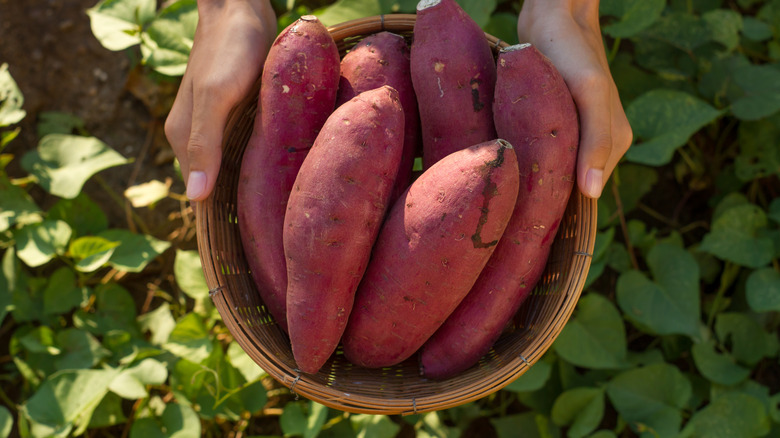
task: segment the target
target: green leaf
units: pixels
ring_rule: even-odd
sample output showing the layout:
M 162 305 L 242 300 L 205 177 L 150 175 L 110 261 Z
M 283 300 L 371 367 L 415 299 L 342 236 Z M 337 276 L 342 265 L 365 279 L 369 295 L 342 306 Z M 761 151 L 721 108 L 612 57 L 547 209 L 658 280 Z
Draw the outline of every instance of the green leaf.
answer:
M 0 175 L 0 193 L 4 193 L 0 200 L 0 232 L 3 232 L 11 228 L 14 224 L 39 222 L 41 210 L 39 208 L 25 190 L 11 183 L 3 171 Z
M 763 21 L 751 16 L 743 16 L 743 34 L 747 39 L 758 42 L 765 41 L 772 38 L 772 27 Z
M 70 199 L 74 198 L 78 195 L 86 181 L 95 174 L 105 169 L 130 162 L 97 138 L 58 134 L 51 134 L 40 140 L 37 150 L 28 152 L 22 159 L 21 163 L 24 169 L 36 177 L 40 186 L 50 193 L 57 196 Z
M 7 62 L 0 65 L 0 127 L 8 126 L 19 122 L 25 117 L 26 113 L 23 109 L 24 98 L 16 82 L 10 74 Z
M 607 25 L 603 27 L 603 32 L 614 38 L 626 38 L 634 36 L 638 34 L 652 25 L 660 18 L 666 5 L 666 0 L 626 0 L 617 2 L 603 2 L 611 4 L 600 7 L 602 14 L 608 12 L 612 15 L 619 17 L 619 21 Z
M 553 345 L 556 351 L 562 358 L 575 365 L 589 368 L 602 369 L 619 369 L 627 366 L 626 356 L 627 346 L 622 318 L 612 303 L 594 292 L 579 298 L 577 315 L 566 324 Z
M 743 120 L 758 120 L 776 113 L 780 108 L 780 70 L 772 66 L 747 64 L 737 69 L 734 73 L 734 80 L 745 92 L 744 96 L 733 102 L 731 109 L 736 117 Z
M 118 372 L 114 370 L 77 370 L 73 371 L 62 371 L 50 376 L 26 402 L 21 408 L 26 418 L 39 425 L 40 429 L 49 430 L 51 435 L 67 434 L 73 427 L 83 423 L 86 427 L 94 410 L 107 393 L 109 384 Z
M 518 44 L 517 28 L 518 18 L 516 13 L 498 12 L 490 16 L 490 19 L 484 27 L 485 32 L 511 45 Z
M 142 37 L 143 42 L 142 51 L 144 55 L 144 62 L 158 72 L 170 76 L 182 76 L 185 71 L 193 41 L 198 19 L 196 0 L 182 0 L 171 4 L 161 11 L 149 24 Z
M 0 438 L 6 438 L 10 436 L 11 431 L 13 427 L 13 417 L 9 410 L 4 406 L 0 406 Z
M 686 12 L 675 12 L 665 15 L 654 24 L 647 32 L 642 35 L 643 38 L 652 39 L 663 42 L 685 52 L 692 52 L 710 42 L 713 37 L 712 32 L 703 18 L 697 16 Z
M 744 182 L 768 176 L 780 174 L 780 152 L 776 146 L 780 141 L 780 113 L 768 118 L 753 122 L 741 122 L 739 128 L 740 153 L 735 160 L 735 167 L 738 178 Z
M 109 229 L 99 234 L 99 237 L 112 241 L 119 242 L 119 246 L 114 251 L 107 263 L 118 270 L 130 272 L 140 272 L 154 259 L 170 247 L 170 242 L 160 240 L 148 235 L 134 233 L 126 229 Z
M 738 12 L 728 9 L 717 9 L 703 13 L 702 17 L 712 34 L 712 39 L 726 47 L 730 51 L 736 49 L 740 42 L 740 38 L 739 34 L 743 27 L 742 16 Z
M 72 134 L 77 133 L 82 135 L 86 134 L 85 122 L 78 116 L 68 113 L 56 111 L 43 111 L 38 116 L 39 120 L 37 126 L 37 132 L 39 139 L 51 134 Z
M 5 251 L 0 262 L 0 324 L 2 324 L 6 316 L 13 308 L 13 301 L 17 286 L 17 280 L 19 272 L 19 264 L 15 254 L 15 248 L 10 248 Z
M 189 406 L 178 403 L 170 403 L 166 405 L 162 415 L 158 418 L 142 418 L 134 422 L 129 434 L 130 438 L 154 438 L 158 437 L 169 438 L 197 438 L 201 437 L 201 423 L 197 413 Z
M 507 415 L 499 417 L 490 418 L 490 423 L 496 431 L 498 438 L 515 438 L 519 436 L 523 438 L 542 438 L 559 436 L 560 434 L 553 424 L 544 416 L 540 413 L 531 411 L 519 414 Z
M 330 5 L 320 10 L 314 12 L 325 26 L 329 26 L 356 19 L 390 12 L 383 9 L 383 5 L 381 0 L 338 0 Z
M 17 256 L 30 267 L 37 267 L 45 264 L 58 255 L 63 255 L 71 237 L 72 231 L 70 227 L 65 222 L 58 220 L 46 220 L 40 223 L 25 226 L 17 231 L 15 235 L 16 240 Z
M 716 350 L 715 342 L 712 340 L 699 343 L 693 345 L 692 352 L 695 364 L 704 377 L 713 382 L 725 385 L 734 385 L 746 379 L 752 370 L 741 366 L 736 363 L 733 357 L 725 353 L 721 353 Z
M 321 404 L 312 401 L 309 404 L 309 411 L 303 435 L 304 438 L 314 438 L 318 436 L 327 418 L 328 412 L 328 408 Z
M 101 0 L 93 7 L 87 10 L 92 31 L 95 36 L 105 48 L 115 51 L 124 49 L 141 42 L 140 33 L 146 23 L 153 19 L 156 9 L 156 0 Z
M 641 425 L 654 431 L 660 438 L 676 436 L 682 422 L 682 412 L 692 395 L 692 385 L 677 368 L 665 363 L 659 363 L 629 370 L 614 377 L 607 385 L 607 394 L 618 413 L 636 430 Z
M 776 198 L 770 203 L 768 213 L 769 218 L 776 222 L 776 223 L 780 224 L 780 198 Z
M 772 268 L 766 268 L 753 271 L 749 276 L 746 283 L 746 290 L 747 300 L 750 308 L 757 312 L 780 311 L 780 273 Z
M 746 394 L 731 394 L 714 399 L 709 405 L 695 413 L 683 431 L 683 436 L 691 438 L 699 437 L 706 438 L 761 437 L 770 432 L 770 421 L 760 401 L 753 397 Z
M 730 261 L 739 265 L 754 268 L 760 268 L 766 266 L 772 259 L 774 255 L 774 244 L 771 238 L 762 233 L 768 225 L 766 213 L 758 206 L 751 204 L 744 204 L 729 209 L 713 221 L 711 231 L 705 235 L 700 246 L 700 250 L 711 254 L 723 260 Z
M 167 380 L 168 374 L 168 370 L 164 364 L 152 358 L 147 358 L 136 365 L 124 370 L 110 383 L 109 388 L 112 392 L 126 399 L 138 399 L 147 398 L 149 394 L 146 387 L 148 385 L 161 385 Z
M 604 414 L 604 390 L 600 388 L 586 388 L 577 388 L 564 392 L 557 398 L 552 410 L 551 417 L 554 423 L 559 426 L 570 426 L 567 434 L 569 438 L 580 438 L 585 436 L 594 431 L 600 424 Z
M 354 430 L 358 433 L 356 438 L 392 438 L 396 436 L 400 430 L 400 426 L 392 421 L 389 417 L 382 415 L 357 414 L 349 417 Z
M 78 287 L 76 283 L 76 277 L 73 270 L 67 267 L 61 267 L 52 273 L 50 278 L 43 292 L 43 313 L 47 315 L 54 315 L 66 313 L 75 308 L 86 305 L 89 299 L 90 292 L 88 288 L 84 287 Z
M 174 273 L 177 284 L 184 293 L 196 300 L 204 300 L 208 298 L 208 288 L 202 268 L 200 257 L 197 251 L 177 250 L 174 265 Z
M 647 92 L 629 104 L 626 113 L 636 138 L 643 140 L 629 149 L 626 156 L 629 161 L 656 166 L 664 165 L 670 162 L 676 149 L 685 144 L 691 136 L 703 127 L 718 118 L 722 113 L 703 101 L 685 92 L 666 89 L 656 89 Z
M 86 236 L 75 239 L 71 243 L 69 249 L 69 253 L 71 257 L 77 260 L 75 268 L 82 272 L 91 272 L 100 268 L 106 264 L 113 254 L 115 249 L 121 243 L 96 236 Z
M 140 337 L 140 332 L 136 324 L 136 304 L 129 292 L 118 284 L 114 283 L 100 284 L 95 290 L 95 310 L 89 313 L 79 309 L 74 315 L 74 325 L 79 328 L 83 328 L 97 335 L 104 335 L 116 330 L 125 331 L 136 337 Z
M 151 311 L 143 314 L 138 317 L 138 324 L 142 331 L 147 331 L 151 332 L 150 342 L 155 345 L 162 345 L 168 341 L 171 332 L 175 329 L 176 323 L 168 303 L 164 303 Z
M 153 180 L 142 184 L 132 186 L 125 190 L 124 195 L 130 202 L 132 206 L 137 208 L 152 205 L 161 200 L 167 197 L 169 193 L 170 185 L 157 180 Z
M 488 23 L 493 12 L 496 8 L 497 4 L 497 0 L 456 0 L 457 2 L 470 17 L 483 29 Z
M 229 361 L 244 377 L 249 382 L 256 381 L 266 374 L 264 370 L 235 342 L 231 342 L 227 349 L 227 357 Z
M 108 393 L 93 412 L 88 427 L 89 429 L 104 428 L 124 423 L 128 420 L 124 413 L 122 405 L 122 399 L 113 393 Z
M 505 387 L 506 390 L 514 392 L 527 392 L 539 390 L 544 386 L 550 377 L 552 369 L 552 364 L 545 360 L 539 360 L 523 374 Z
M 699 271 L 697 262 L 686 250 L 669 244 L 658 244 L 650 250 L 646 260 L 655 281 L 650 280 L 641 272 L 634 270 L 626 272 L 619 277 L 616 288 L 618 304 L 629 319 L 642 329 L 656 335 L 684 334 L 694 338 L 699 338 L 700 314 L 699 287 Z
M 757 321 L 744 313 L 729 312 L 718 314 L 715 326 L 715 330 L 721 345 L 731 345 L 731 352 L 734 358 L 747 365 L 754 366 L 765 357 L 773 357 L 778 351 L 778 338 L 772 334 L 767 333 Z
M 207 358 L 211 353 L 213 346 L 209 332 L 200 316 L 194 313 L 189 313 L 180 319 L 171 333 L 167 342 L 165 343 L 164 348 L 176 355 L 197 363 Z
M 47 215 L 48 219 L 61 220 L 66 222 L 73 230 L 74 237 L 98 234 L 108 228 L 108 221 L 107 217 L 99 205 L 90 199 L 86 194 L 82 192 L 72 199 L 60 199 L 48 210 Z
M 106 349 L 102 347 L 101 343 L 87 331 L 73 328 L 67 328 L 57 334 L 57 343 L 62 352 L 55 360 L 55 366 L 58 370 L 75 369 L 86 369 L 91 368 L 96 365 L 102 360 L 110 356 L 110 352 Z
M 34 353 L 43 353 L 51 355 L 57 355 L 62 351 L 59 349 L 55 340 L 55 333 L 49 326 L 40 326 L 35 328 L 20 338 L 21 345 L 28 351 Z

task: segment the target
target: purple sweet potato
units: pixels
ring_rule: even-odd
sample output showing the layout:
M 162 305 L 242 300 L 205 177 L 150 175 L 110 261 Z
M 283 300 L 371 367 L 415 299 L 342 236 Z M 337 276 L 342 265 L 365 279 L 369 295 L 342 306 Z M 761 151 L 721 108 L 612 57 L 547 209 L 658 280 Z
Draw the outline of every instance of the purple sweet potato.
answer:
M 423 165 L 425 169 L 452 152 L 496 138 L 492 112 L 492 104 L 496 74 L 495 59 L 482 29 L 463 10 L 454 0 L 423 0 L 418 3 L 417 14 L 411 51 L 411 75 L 418 102 L 422 129 L 423 155 Z
M 286 308 L 287 273 L 282 240 L 284 214 L 292 186 L 299 169 L 324 122 L 334 109 L 339 76 L 339 54 L 335 43 L 323 24 L 315 16 L 304 16 L 281 32 L 270 49 L 263 69 L 258 109 L 252 135 L 244 153 L 237 191 L 238 221 L 246 259 L 263 302 L 280 327 L 287 331 Z
M 397 91 L 388 85 L 360 94 L 336 109 L 325 123 L 298 174 L 288 204 L 283 236 L 288 275 L 287 304 L 287 318 L 292 351 L 299 369 L 307 373 L 316 373 L 337 347 L 351 311 L 355 292 L 368 263 L 372 248 L 388 206 L 402 154 L 404 115 Z
M 391 202 L 397 199 L 406 189 L 411 181 L 412 169 L 419 142 L 419 117 L 416 98 L 410 76 L 410 58 L 409 47 L 402 36 L 389 32 L 380 32 L 366 37 L 353 47 L 341 60 L 341 75 L 336 105 L 338 106 L 351 99 L 359 93 L 390 84 L 397 91 L 404 111 L 404 148 L 399 170 L 391 198 Z
M 345 357 L 354 364 L 366 367 L 379 367 L 397 364 L 413 355 L 444 321 L 468 292 L 493 251 L 510 217 L 519 189 L 519 182 L 515 155 L 507 141 L 493 140 L 452 153 L 435 164 L 419 177 L 393 206 L 378 237 L 371 260 L 356 294 L 353 310 L 342 339 Z
M 535 286 L 543 272 L 554 239 L 574 185 L 576 160 L 579 141 L 579 123 L 574 102 L 564 81 L 552 63 L 530 44 L 506 47 L 499 55 L 494 107 L 497 133 L 515 146 L 520 174 L 520 190 L 511 220 L 494 253 L 472 289 L 445 323 L 420 350 L 421 371 L 425 377 L 444 379 L 461 372 L 473 365 L 491 348 L 522 303 Z

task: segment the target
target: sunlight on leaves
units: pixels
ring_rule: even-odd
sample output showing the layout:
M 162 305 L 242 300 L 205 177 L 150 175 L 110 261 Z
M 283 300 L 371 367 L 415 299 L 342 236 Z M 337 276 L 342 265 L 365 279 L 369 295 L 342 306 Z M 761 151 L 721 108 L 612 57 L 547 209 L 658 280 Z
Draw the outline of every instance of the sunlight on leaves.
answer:
M 41 139 L 37 149 L 24 155 L 21 161 L 22 167 L 36 177 L 39 185 L 51 194 L 70 199 L 74 198 L 80 193 L 85 182 L 99 172 L 105 169 L 125 164 L 129 161 L 97 138 L 58 134 L 52 134 Z
M 140 33 L 144 26 L 154 17 L 157 5 L 155 0 L 101 0 L 93 7 L 86 10 L 93 34 L 106 49 L 116 51 L 124 49 L 141 42 Z
M 26 113 L 22 108 L 24 103 L 24 99 L 21 91 L 9 71 L 8 63 L 4 63 L 0 65 L 0 127 L 12 125 L 21 121 L 25 117 Z

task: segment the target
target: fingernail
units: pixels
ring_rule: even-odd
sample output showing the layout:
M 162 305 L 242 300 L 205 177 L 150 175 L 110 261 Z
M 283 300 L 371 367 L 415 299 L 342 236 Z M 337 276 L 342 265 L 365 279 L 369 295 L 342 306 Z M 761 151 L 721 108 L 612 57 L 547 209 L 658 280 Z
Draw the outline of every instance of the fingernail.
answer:
M 205 173 L 201 171 L 191 171 L 188 177 L 187 186 L 187 197 L 192 200 L 198 198 L 205 192 L 207 179 Z
M 586 195 L 592 198 L 600 198 L 603 186 L 603 170 L 593 168 L 588 170 L 586 177 L 585 185 L 586 191 Z

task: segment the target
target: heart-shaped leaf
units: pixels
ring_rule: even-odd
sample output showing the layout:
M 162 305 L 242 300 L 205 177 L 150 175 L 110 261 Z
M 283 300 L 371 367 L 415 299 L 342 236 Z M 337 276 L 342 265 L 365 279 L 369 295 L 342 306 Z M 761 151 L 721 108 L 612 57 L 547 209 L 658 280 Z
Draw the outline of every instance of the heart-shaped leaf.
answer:
M 614 377 L 607 385 L 607 393 L 614 407 L 623 418 L 636 429 L 640 425 L 653 431 L 661 438 L 676 436 L 682 422 L 682 411 L 687 405 L 692 395 L 692 386 L 688 379 L 675 367 L 666 363 L 659 363 L 629 370 Z
M 697 338 L 700 329 L 699 272 L 697 261 L 685 250 L 671 244 L 658 244 L 649 251 L 647 258 L 647 263 L 653 276 L 654 282 L 637 270 L 627 271 L 619 277 L 617 285 L 617 302 L 627 317 L 637 326 L 643 330 L 659 335 L 682 334 Z
M 741 204 L 725 211 L 713 221 L 711 231 L 703 238 L 700 249 L 721 259 L 752 268 L 759 268 L 769 264 L 774 255 L 774 244 L 771 238 L 764 233 L 768 225 L 768 220 L 765 212 L 758 206 L 751 204 Z
M 626 38 L 634 36 L 638 34 L 649 27 L 659 19 L 666 5 L 666 0 L 613 0 L 611 1 L 602 1 L 600 7 L 600 13 L 603 15 L 611 15 L 620 18 L 617 22 L 611 23 L 603 27 L 603 31 L 614 38 Z
M 26 113 L 23 109 L 24 98 L 16 82 L 10 74 L 7 62 L 0 65 L 0 127 L 8 126 L 19 122 L 25 117 Z
M 776 336 L 765 331 L 760 324 L 746 313 L 732 312 L 718 314 L 716 321 L 715 330 L 721 345 L 731 345 L 731 352 L 734 358 L 744 364 L 753 366 L 765 357 L 773 357 L 778 351 L 778 340 Z
M 635 137 L 641 141 L 628 150 L 626 157 L 629 161 L 655 166 L 663 165 L 670 162 L 676 149 L 686 143 L 691 136 L 703 127 L 717 119 L 723 112 L 716 109 L 707 103 L 685 92 L 667 89 L 654 89 L 642 95 L 629 104 L 626 113 L 632 127 Z
M 71 237 L 72 231 L 70 227 L 65 222 L 58 220 L 46 220 L 40 223 L 24 226 L 15 233 L 17 253 L 18 257 L 30 267 L 38 267 L 48 262 L 56 256 L 64 254 L 65 250 Z
M 70 199 L 75 198 L 80 192 L 85 182 L 96 173 L 108 168 L 128 163 L 129 161 L 97 138 L 58 134 L 52 134 L 41 139 L 37 149 L 24 155 L 21 162 L 23 167 L 37 178 L 38 184 L 50 193 L 57 196 Z
M 562 358 L 575 365 L 585 367 L 599 369 L 619 369 L 627 366 L 626 354 L 627 348 L 623 321 L 618 311 L 609 300 L 595 293 L 591 293 L 579 299 L 577 315 L 566 324 L 553 345 L 556 351 Z
M 694 344 L 692 351 L 694 361 L 701 374 L 709 380 L 713 382 L 725 385 L 734 385 L 746 379 L 752 370 L 741 366 L 736 363 L 735 359 L 726 353 L 716 351 L 716 346 L 713 340 L 708 341 Z
M 92 31 L 95 36 L 105 48 L 116 51 L 124 49 L 141 42 L 140 34 L 145 24 L 154 17 L 156 9 L 156 0 L 101 0 L 93 7 L 87 10 Z
M 553 406 L 551 417 L 554 423 L 559 426 L 569 426 L 568 433 L 568 438 L 580 438 L 586 436 L 595 430 L 601 422 L 604 414 L 604 389 L 600 388 L 594 388 L 582 387 L 569 390 L 561 394 L 556 400 Z
M 198 19 L 197 5 L 195 0 L 182 0 L 173 3 L 164 9 L 150 22 L 143 35 L 143 43 L 142 48 L 145 63 L 160 73 L 171 76 L 180 76 L 184 74 L 192 46 Z
M 119 270 L 130 272 L 140 272 L 154 259 L 170 247 L 170 242 L 160 240 L 148 235 L 134 233 L 126 229 L 111 229 L 100 233 L 99 237 L 119 243 L 108 261 L 109 265 Z
M 766 268 L 753 271 L 748 278 L 746 284 L 746 294 L 748 303 L 753 310 L 757 312 L 780 311 L 780 273 L 772 268 Z
M 745 437 L 761 437 L 769 433 L 771 427 L 769 418 L 763 406 L 759 400 L 749 395 L 736 393 L 718 397 L 702 409 L 696 412 L 685 427 L 682 436 L 693 438 L 722 438 Z

